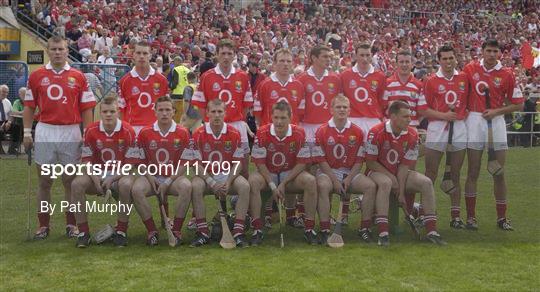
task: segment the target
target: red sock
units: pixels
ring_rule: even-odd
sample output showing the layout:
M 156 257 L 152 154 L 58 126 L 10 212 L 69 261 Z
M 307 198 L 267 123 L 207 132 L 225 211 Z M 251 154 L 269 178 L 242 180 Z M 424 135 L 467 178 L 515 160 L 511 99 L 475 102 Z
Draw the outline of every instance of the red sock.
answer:
M 388 220 L 387 216 L 377 216 L 375 222 L 378 226 L 379 236 L 384 236 L 389 234 L 388 221 Z
M 406 208 L 409 214 L 412 214 L 413 210 L 414 203 L 415 199 L 415 193 L 410 193 L 412 194 L 405 194 Z
M 313 230 L 314 226 L 314 220 L 312 219 L 305 218 L 304 221 L 305 228 L 304 228 L 306 232 L 309 231 Z
M 242 235 L 244 231 L 244 220 L 242 219 L 235 219 L 235 223 L 233 229 L 233 237 L 235 237 L 239 235 Z
M 361 222 L 361 226 L 360 228 L 362 229 L 367 228 L 369 229 L 371 227 L 372 221 L 373 220 L 369 219 L 367 220 L 362 220 Z
M 38 220 L 41 228 L 42 227 L 49 227 L 50 218 L 50 214 L 48 213 L 38 213 Z
M 128 222 L 124 222 L 119 220 L 117 220 L 116 231 L 119 232 L 127 233 L 128 226 Z
M 296 206 L 296 208 L 298 216 L 304 216 L 305 212 L 304 204 L 303 200 L 298 200 Z
M 498 220 L 506 218 L 506 214 L 507 204 L 506 200 L 496 200 L 496 206 L 497 216 Z
M 152 217 L 150 217 L 150 218 L 144 221 L 143 222 L 146 228 L 148 233 L 155 232 L 157 232 L 157 229 L 154 221 Z
M 209 237 L 210 232 L 206 221 L 204 218 L 199 219 L 198 217 L 196 220 L 197 225 L 197 229 L 199 233 L 201 233 L 207 237 Z
M 181 218 L 175 217 L 173 223 L 173 225 L 172 230 L 181 233 L 181 229 L 185 218 Z
M 295 208 L 286 208 L 286 219 L 288 220 L 294 217 L 295 217 L 295 210 L 296 212 Z
M 475 213 L 476 197 L 476 193 L 464 193 L 466 206 L 467 215 L 467 219 L 474 218 L 475 218 Z
M 82 222 L 84 223 L 77 224 L 77 225 L 79 232 L 89 233 L 89 227 L 88 222 Z
M 75 216 L 73 212 L 67 212 L 65 213 L 66 219 L 66 225 L 76 225 L 76 221 Z
M 344 218 L 348 216 L 350 203 L 350 198 L 344 201 L 343 202 L 342 214 L 342 218 Z
M 330 221 L 321 221 L 320 224 L 320 231 L 323 232 L 329 232 L 330 230 Z
M 426 228 L 427 233 L 435 232 L 436 230 L 436 223 L 437 219 L 436 215 L 435 215 L 429 214 L 431 215 L 425 215 L 424 218 L 424 224 Z
M 451 209 L 451 219 L 460 218 L 460 207 L 458 206 L 452 206 Z
M 260 218 L 257 218 L 252 220 L 252 226 L 255 231 L 260 231 L 262 228 L 262 222 Z
M 169 217 L 169 213 L 168 202 L 164 202 L 163 204 L 163 208 L 164 206 L 166 216 Z

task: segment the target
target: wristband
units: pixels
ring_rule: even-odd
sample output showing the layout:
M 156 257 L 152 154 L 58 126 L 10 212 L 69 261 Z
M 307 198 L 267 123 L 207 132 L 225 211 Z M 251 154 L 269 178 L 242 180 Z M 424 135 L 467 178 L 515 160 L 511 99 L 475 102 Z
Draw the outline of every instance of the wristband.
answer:
M 163 183 L 164 183 L 168 186 L 172 183 L 172 179 L 171 178 L 167 178 Z
M 277 187 L 275 183 L 274 182 L 270 182 L 268 185 L 273 192 L 275 189 L 277 189 Z
M 211 187 L 215 187 L 213 186 L 217 183 L 216 182 L 212 177 L 207 177 L 209 178 L 205 178 L 207 179 L 205 180 L 207 184 Z

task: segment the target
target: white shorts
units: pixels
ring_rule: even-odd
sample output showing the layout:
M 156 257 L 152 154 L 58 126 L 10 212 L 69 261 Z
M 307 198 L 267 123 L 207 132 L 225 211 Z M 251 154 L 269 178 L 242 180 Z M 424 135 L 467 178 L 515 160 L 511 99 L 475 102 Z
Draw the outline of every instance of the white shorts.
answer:
M 79 124 L 67 125 L 53 125 L 40 122 L 36 125 L 35 134 L 35 155 L 34 159 L 36 163 L 40 165 L 47 164 L 60 164 L 64 165 L 71 164 L 76 164 L 80 163 L 81 157 L 81 149 L 82 137 Z
M 134 128 L 135 135 L 137 138 L 140 132 L 145 126 L 132 126 L 133 130 Z
M 427 130 L 427 134 L 426 138 L 425 147 L 434 150 L 441 152 L 445 152 L 448 142 L 448 127 L 447 129 L 448 121 L 430 121 Z M 467 148 L 467 128 L 464 120 L 454 121 L 452 140 L 452 144 L 449 148 L 449 151 L 452 152 L 463 150 Z
M 279 178 L 279 182 L 278 180 L 278 174 L 273 174 L 275 173 L 270 172 L 271 180 L 277 185 L 275 186 L 279 186 L 279 183 L 281 183 L 288 175 L 290 171 L 282 171 L 284 172 L 280 172 Z
M 247 129 L 247 125 L 245 122 L 241 121 L 235 121 L 237 122 L 232 122 L 228 123 L 240 132 L 241 140 L 241 146 L 244 151 L 245 156 L 246 155 L 250 153 L 248 138 Z
M 349 175 L 350 171 L 350 169 L 345 168 L 341 168 L 339 169 L 332 169 L 333 173 L 335 174 L 337 178 L 340 183 L 343 183 L 344 179 L 345 178 Z M 326 174 L 321 171 L 321 169 L 318 169 L 317 172 L 317 177 L 320 176 L 327 176 Z
M 306 141 L 311 144 L 310 145 L 314 143 L 316 138 L 315 136 L 316 132 L 320 127 L 322 124 L 301 123 L 300 123 L 300 126 L 304 129 L 306 137 Z
M 363 141 L 364 143 L 367 139 L 368 135 L 370 129 L 381 122 L 381 120 L 377 118 L 360 118 L 350 117 L 349 120 L 353 123 L 361 128 L 363 133 L 364 138 Z
M 482 150 L 485 148 L 488 141 L 488 130 L 487 121 L 483 118 L 481 113 L 477 112 L 470 112 L 466 120 L 467 133 L 468 137 L 467 144 L 467 148 L 478 150 Z M 500 115 L 492 119 L 493 142 L 495 151 L 508 149 L 506 126 L 504 116 Z

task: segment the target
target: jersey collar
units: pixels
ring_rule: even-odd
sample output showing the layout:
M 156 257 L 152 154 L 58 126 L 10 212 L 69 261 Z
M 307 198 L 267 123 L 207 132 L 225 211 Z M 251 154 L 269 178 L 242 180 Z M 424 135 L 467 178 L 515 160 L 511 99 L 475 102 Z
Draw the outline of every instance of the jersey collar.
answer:
M 45 65 L 45 69 L 50 70 L 57 74 L 61 74 L 62 72 L 70 70 L 71 67 L 70 66 L 67 61 L 60 72 L 56 72 L 53 68 L 50 62 L 49 62 Z
M 454 70 L 453 75 L 450 79 L 447 79 L 442 72 L 442 71 L 439 67 L 439 69 L 436 73 L 435 75 L 440 78 L 443 78 L 449 81 L 453 80 L 454 79 L 452 78 L 460 73 L 456 70 Z
M 328 123 L 329 127 L 334 128 L 335 128 L 338 133 L 343 133 L 346 129 L 350 128 L 352 123 L 347 118 L 347 121 L 343 129 L 341 130 L 337 129 L 336 125 L 333 118 L 328 121 Z
M 166 137 L 168 134 L 169 133 L 175 132 L 177 125 L 175 121 L 173 119 L 171 126 L 168 131 L 165 135 L 162 134 L 157 121 L 153 123 L 153 130 L 159 133 L 162 137 Z
M 293 81 L 292 75 L 289 75 L 289 79 L 283 84 L 277 77 L 276 73 L 272 73 L 270 76 L 271 80 L 278 83 L 282 86 L 284 87 L 287 86 L 288 83 Z
M 275 131 L 275 128 L 273 124 L 271 124 L 270 129 L 270 134 L 275 137 L 278 141 L 284 141 L 287 137 L 292 136 L 292 128 L 290 124 L 289 123 L 288 129 L 286 135 L 282 139 L 278 137 Z
M 495 67 L 489 70 L 486 69 L 484 65 L 484 61 L 483 57 L 480 61 L 480 65 L 485 71 L 489 73 L 490 72 L 494 70 L 499 70 L 503 68 L 502 63 L 499 61 L 496 62 L 498 63 L 494 66 Z
M 112 137 L 115 133 L 120 131 L 121 129 L 122 123 L 120 119 L 117 119 L 116 125 L 113 131 L 110 135 L 106 132 L 103 123 L 103 121 L 100 121 L 99 126 L 99 130 L 104 133 L 107 137 Z
M 314 77 L 317 81 L 321 81 L 326 77 L 330 74 L 329 73 L 327 69 L 325 69 L 321 78 L 322 79 L 318 79 L 315 74 L 312 68 L 314 67 L 310 67 L 307 71 L 307 74 L 310 76 Z
M 221 69 L 219 64 L 217 64 L 215 68 L 215 72 L 220 75 L 225 79 L 227 79 L 232 75 L 236 73 L 236 71 L 235 67 L 231 65 L 231 69 L 229 75 L 227 76 L 224 75 Z
M 210 123 L 206 122 L 205 125 L 205 129 L 206 133 L 212 135 L 215 139 L 219 139 L 221 136 L 222 135 L 227 133 L 227 125 L 225 122 L 222 129 L 219 135 L 216 137 L 213 132 L 210 126 Z
M 395 136 L 392 130 L 392 128 L 389 120 L 385 124 L 385 128 L 386 132 L 391 134 L 394 139 L 396 139 L 402 136 L 402 135 L 406 135 L 408 133 L 407 129 L 406 131 L 402 131 L 398 136 Z
M 374 68 L 370 63 L 370 66 L 369 64 L 370 68 L 366 74 L 364 75 L 361 74 L 358 68 L 358 64 L 356 64 L 356 65 L 352 67 L 352 71 L 355 73 L 359 74 L 360 76 L 364 78 L 368 76 L 370 74 L 374 73 L 375 69 Z
M 156 73 L 156 70 L 151 67 L 150 68 L 149 73 L 145 79 L 141 78 L 141 76 L 136 72 L 135 67 L 130 71 L 130 75 L 133 77 L 137 77 L 143 81 L 144 81 L 148 80 L 148 78 Z

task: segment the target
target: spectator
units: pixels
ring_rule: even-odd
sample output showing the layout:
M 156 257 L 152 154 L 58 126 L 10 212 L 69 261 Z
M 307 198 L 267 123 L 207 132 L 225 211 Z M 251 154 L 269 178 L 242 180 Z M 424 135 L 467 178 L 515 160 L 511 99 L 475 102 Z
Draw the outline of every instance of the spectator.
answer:
M 77 41 L 77 46 L 79 50 L 79 55 L 80 53 L 83 58 L 83 62 L 85 62 L 92 53 L 93 43 L 92 39 L 89 32 L 85 30 L 82 35 Z
M 7 98 L 9 94 L 9 89 L 7 85 L 3 84 L 0 87 L 0 154 L 5 154 L 5 152 L 1 144 L 1 143 L 5 138 L 5 134 L 9 132 L 12 124 L 11 116 L 12 106 L 11 102 Z
M 26 87 L 21 87 L 18 91 L 18 95 L 16 100 L 14 101 L 11 113 L 12 122 L 11 131 L 11 137 L 12 137 L 8 152 L 8 154 L 13 155 L 17 155 L 20 148 L 22 130 L 23 126 L 22 121 L 22 115 L 24 108 L 23 100 L 26 93 Z

